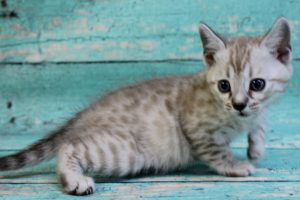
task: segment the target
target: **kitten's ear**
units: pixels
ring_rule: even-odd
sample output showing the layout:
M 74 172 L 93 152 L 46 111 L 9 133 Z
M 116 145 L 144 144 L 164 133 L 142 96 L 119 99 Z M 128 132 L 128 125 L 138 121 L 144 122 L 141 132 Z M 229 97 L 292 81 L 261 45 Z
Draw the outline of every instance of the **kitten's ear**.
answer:
M 269 49 L 270 53 L 276 57 L 279 61 L 285 64 L 289 63 L 291 60 L 291 36 L 290 27 L 286 19 L 284 18 L 279 18 L 273 25 L 271 29 L 264 37 L 262 41 L 262 45 L 263 44 Z
M 203 50 L 204 60 L 207 66 L 210 66 L 214 64 L 215 62 L 215 56 L 216 52 L 224 48 L 225 48 L 225 43 L 224 39 L 217 34 L 210 28 L 206 25 L 205 24 L 201 24 L 199 28 L 200 37 L 202 41 Z

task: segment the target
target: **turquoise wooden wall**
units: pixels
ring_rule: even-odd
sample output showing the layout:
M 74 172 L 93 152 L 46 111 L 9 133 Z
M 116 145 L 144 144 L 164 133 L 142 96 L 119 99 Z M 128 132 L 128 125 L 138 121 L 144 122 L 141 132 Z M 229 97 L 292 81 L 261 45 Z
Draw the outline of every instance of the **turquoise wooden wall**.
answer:
M 65 1 L 55 0 L 2 0 L 8 5 L 0 7 L 1 16 L 0 27 L 0 47 L 1 53 L 0 58 L 1 62 L 24 62 L 28 63 L 43 62 L 86 62 L 109 61 L 125 61 L 189 59 L 200 59 L 200 45 L 197 30 L 200 21 L 205 22 L 226 35 L 236 36 L 244 34 L 253 35 L 264 33 L 278 16 L 284 16 L 289 20 L 293 29 L 294 57 L 299 58 L 300 52 L 297 48 L 300 44 L 300 22 L 299 15 L 300 1 L 294 0 L 257 0 L 249 1 L 227 0 L 164 0 L 160 1 L 144 0 L 72 0 Z
M 300 145 L 300 47 L 300 0 L 254 0 L 250 1 L 230 0 L 79 0 L 0 0 L 0 154 L 4 155 L 23 148 L 57 127 L 73 115 L 106 92 L 127 84 L 150 78 L 195 73 L 202 68 L 200 40 L 197 31 L 200 21 L 204 22 L 226 36 L 255 35 L 265 33 L 277 17 L 285 16 L 291 24 L 294 61 L 294 76 L 286 93 L 270 111 L 268 119 L 267 158 L 258 166 L 262 168 L 256 176 L 245 179 L 231 179 L 212 175 L 207 169 L 197 168 L 201 177 L 184 175 L 174 177 L 134 180 L 129 184 L 115 183 L 101 184 L 104 188 L 104 197 L 115 198 L 118 193 L 124 191 L 124 198 L 138 197 L 141 191 L 146 191 L 145 196 L 151 198 L 161 197 L 165 190 L 170 197 L 177 198 L 194 199 L 199 194 L 204 193 L 215 199 L 230 199 L 241 193 L 235 193 L 242 187 L 249 189 L 242 192 L 248 200 L 257 191 L 256 199 L 262 198 L 273 199 L 281 195 L 287 199 L 291 198 L 300 199 L 299 179 L 300 175 L 298 158 Z M 17 181 L 0 178 L 0 198 L 4 195 L 9 199 L 21 199 L 23 194 L 37 194 L 33 199 L 47 198 L 51 199 L 60 197 L 59 188 L 50 185 L 57 182 L 54 175 L 54 163 L 32 171 L 37 174 L 28 178 L 22 176 L 31 173 L 25 171 Z M 236 153 L 244 159 L 246 143 L 245 136 L 233 144 Z M 14 183 L 29 183 L 32 185 L 19 185 Z M 1 191 L 14 191 L 6 194 Z M 38 174 L 45 171 L 45 175 Z

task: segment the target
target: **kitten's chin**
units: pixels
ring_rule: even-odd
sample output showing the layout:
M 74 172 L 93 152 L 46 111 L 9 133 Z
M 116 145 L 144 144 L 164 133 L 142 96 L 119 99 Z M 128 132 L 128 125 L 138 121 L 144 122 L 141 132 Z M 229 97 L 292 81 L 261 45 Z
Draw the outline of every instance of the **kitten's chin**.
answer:
M 239 119 L 246 120 L 253 119 L 257 117 L 257 113 L 253 112 L 236 112 L 235 114 Z
M 245 118 L 249 117 L 249 114 L 244 112 L 239 112 L 238 115 L 240 117 Z
M 242 112 L 235 112 L 234 115 L 236 115 L 238 118 L 243 119 L 247 119 L 252 116 L 250 112 L 244 112 L 246 111 Z

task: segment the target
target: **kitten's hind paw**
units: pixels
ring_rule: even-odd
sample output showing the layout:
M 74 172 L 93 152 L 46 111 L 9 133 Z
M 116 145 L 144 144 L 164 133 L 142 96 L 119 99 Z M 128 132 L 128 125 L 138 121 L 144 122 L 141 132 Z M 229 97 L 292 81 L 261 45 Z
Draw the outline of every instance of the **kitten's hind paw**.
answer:
M 226 176 L 235 177 L 245 177 L 249 176 L 254 173 L 255 169 L 255 168 L 251 163 L 247 162 L 243 162 L 237 161 L 230 165 L 225 166 L 224 168 L 220 170 L 221 169 L 216 170 L 221 174 Z
M 75 175 L 67 177 L 66 178 L 62 183 L 65 192 L 71 195 L 81 195 L 79 196 L 85 195 L 89 195 L 94 193 L 95 191 L 95 186 L 94 182 L 92 178 L 80 175 L 81 176 Z

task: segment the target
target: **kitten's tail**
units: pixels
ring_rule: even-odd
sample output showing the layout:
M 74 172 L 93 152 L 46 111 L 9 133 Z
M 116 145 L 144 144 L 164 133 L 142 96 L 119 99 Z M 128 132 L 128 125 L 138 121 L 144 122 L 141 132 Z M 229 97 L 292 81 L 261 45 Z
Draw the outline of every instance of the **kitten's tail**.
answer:
M 16 170 L 27 166 L 33 165 L 48 159 L 52 158 L 58 150 L 59 146 L 65 141 L 65 137 L 68 131 L 67 130 L 67 126 L 65 126 L 51 134 L 31 145 L 25 149 L 17 153 L 11 155 L 5 156 L 0 158 L 0 171 Z

